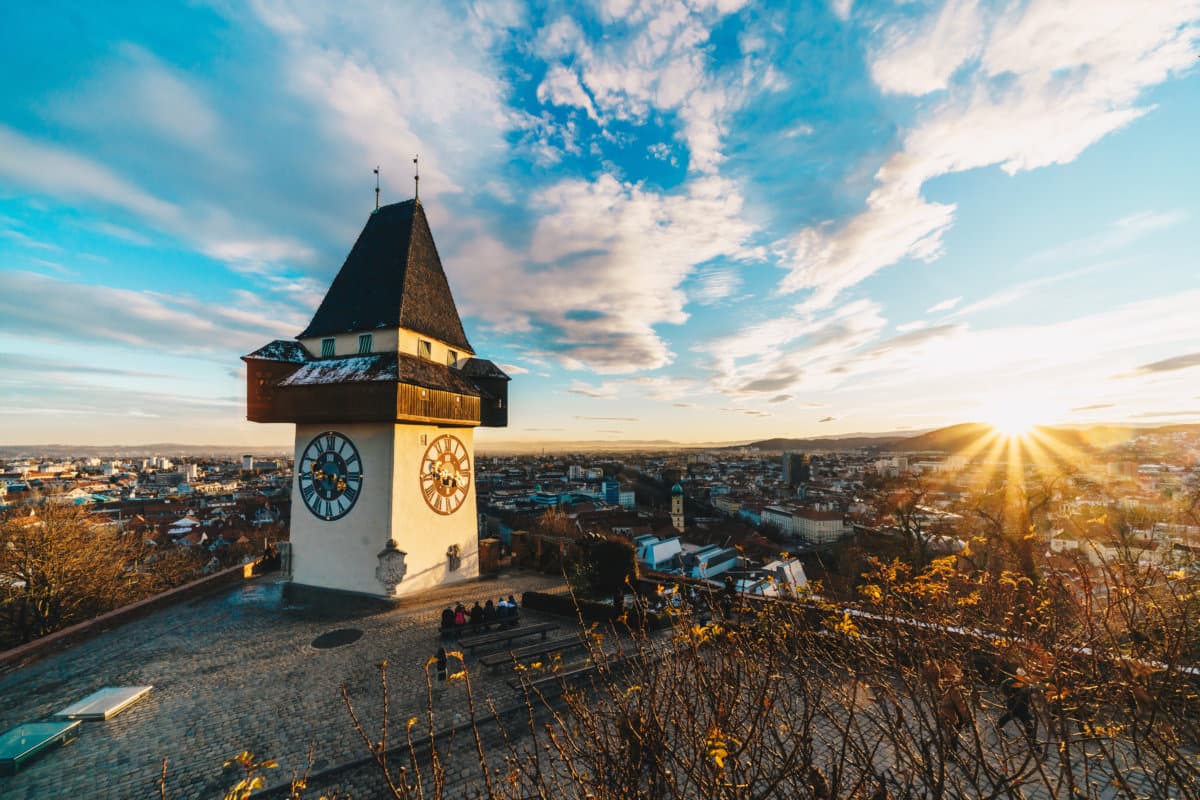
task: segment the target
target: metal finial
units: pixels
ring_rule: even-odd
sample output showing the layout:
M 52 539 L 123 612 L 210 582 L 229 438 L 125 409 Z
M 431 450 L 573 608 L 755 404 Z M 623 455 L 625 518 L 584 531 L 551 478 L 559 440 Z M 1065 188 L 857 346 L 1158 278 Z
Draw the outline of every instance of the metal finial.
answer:
M 380 207 L 380 182 L 379 184 L 380 169 L 378 165 L 374 170 L 376 178 L 375 194 L 376 204 L 375 210 L 378 211 Z
M 414 177 L 414 199 L 419 199 L 419 156 L 415 156 L 413 160 L 415 172 Z

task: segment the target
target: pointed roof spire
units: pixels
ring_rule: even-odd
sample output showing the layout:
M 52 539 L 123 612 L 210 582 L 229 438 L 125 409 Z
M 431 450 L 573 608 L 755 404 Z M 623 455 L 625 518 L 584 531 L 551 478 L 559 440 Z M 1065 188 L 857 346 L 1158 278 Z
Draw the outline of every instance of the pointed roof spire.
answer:
M 399 327 L 408 329 L 440 341 L 467 354 L 474 354 L 466 336 L 422 206 L 415 199 L 382 207 L 371 214 L 346 260 L 308 326 L 297 338 L 304 338 Z

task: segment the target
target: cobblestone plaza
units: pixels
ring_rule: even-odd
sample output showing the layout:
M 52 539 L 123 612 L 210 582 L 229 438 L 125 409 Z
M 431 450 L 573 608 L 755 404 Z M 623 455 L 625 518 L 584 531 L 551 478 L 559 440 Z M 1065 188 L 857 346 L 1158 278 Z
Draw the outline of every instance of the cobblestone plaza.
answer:
M 273 781 L 303 770 L 311 743 L 317 771 L 366 756 L 341 699 L 342 683 L 366 720 L 375 721 L 381 690 L 377 665 L 386 658 L 393 719 L 402 721 L 427 709 L 425 663 L 439 648 L 438 626 L 444 606 L 556 587 L 560 579 L 538 575 L 507 574 L 498 580 L 484 580 L 433 591 L 380 613 L 339 618 L 320 617 L 281 608 L 282 584 L 273 576 L 258 578 L 218 594 L 166 608 L 27 666 L 0 674 L 0 729 L 47 717 L 102 686 L 153 684 L 150 696 L 107 722 L 88 723 L 77 741 L 0 780 L 0 796 L 14 800 L 67 797 L 104 799 L 157 796 L 162 757 L 168 757 L 168 798 L 219 798 L 238 776 L 222 762 L 244 750 L 279 761 L 280 769 L 269 776 Z M 465 719 L 465 698 L 453 690 L 438 695 L 439 723 L 448 724 Z M 321 650 L 311 645 L 320 634 L 348 626 L 364 632 L 360 639 L 344 646 Z M 511 697 L 505 677 L 472 667 L 476 689 Z M 545 621 L 532 611 L 530 621 Z

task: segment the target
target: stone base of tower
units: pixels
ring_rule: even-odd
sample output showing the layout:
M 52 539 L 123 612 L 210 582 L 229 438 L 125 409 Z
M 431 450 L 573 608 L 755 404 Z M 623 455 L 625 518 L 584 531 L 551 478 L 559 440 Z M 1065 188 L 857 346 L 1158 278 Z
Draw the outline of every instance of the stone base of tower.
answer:
M 295 463 L 300 464 L 303 451 L 315 437 L 333 431 L 349 439 L 357 449 L 362 465 L 362 489 L 353 507 L 342 518 L 328 521 L 310 512 L 302 500 L 299 484 L 299 468 L 294 482 L 291 527 L 291 577 L 297 593 L 316 597 L 315 592 L 326 590 L 360 598 L 390 601 L 436 587 L 474 580 L 479 574 L 476 505 L 473 476 L 462 504 L 454 513 L 440 514 L 430 507 L 422 493 L 421 466 L 426 447 L 441 435 L 452 434 L 464 445 L 473 463 L 473 429 L 387 423 L 297 424 Z
M 307 612 L 314 612 L 319 616 L 340 617 L 374 613 L 391 609 L 399 599 L 380 596 L 300 584 L 293 581 L 284 584 L 282 596 L 285 609 Z

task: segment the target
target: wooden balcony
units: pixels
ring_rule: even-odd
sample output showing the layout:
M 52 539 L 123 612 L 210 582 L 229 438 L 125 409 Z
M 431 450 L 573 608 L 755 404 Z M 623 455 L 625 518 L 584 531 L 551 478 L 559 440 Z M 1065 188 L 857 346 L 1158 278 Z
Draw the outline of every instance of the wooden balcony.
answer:
M 370 381 L 354 383 L 324 383 L 286 386 L 288 374 L 295 371 L 296 366 L 264 361 L 248 360 L 247 365 L 247 419 L 254 422 L 275 423 L 397 422 L 469 427 L 480 426 L 480 397 L 471 394 L 434 389 L 397 381 Z
M 397 390 L 395 418 L 400 421 L 475 426 L 480 425 L 480 397 L 454 393 L 401 383 L 396 385 Z

